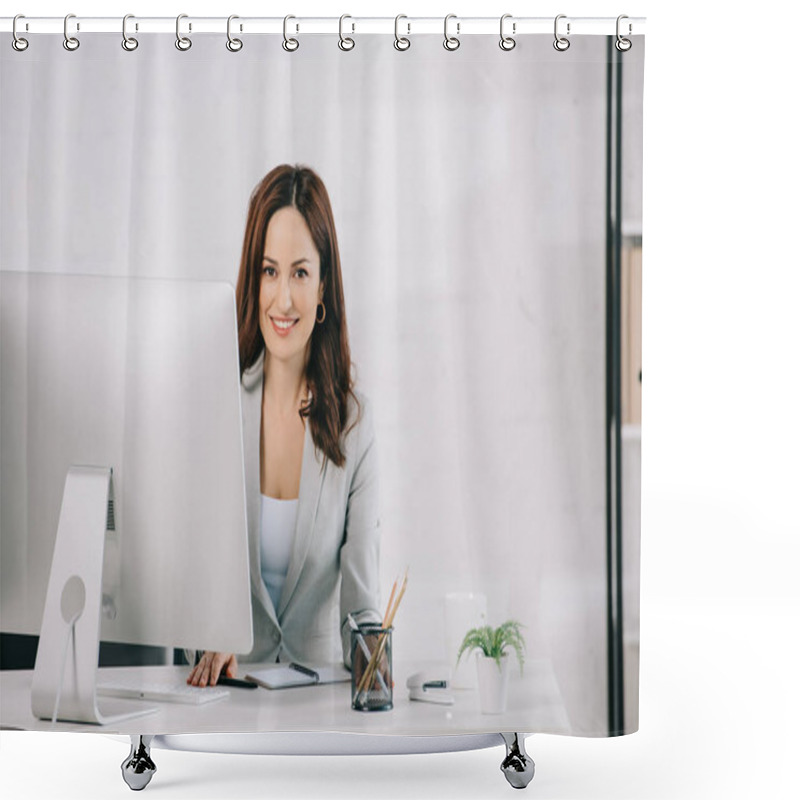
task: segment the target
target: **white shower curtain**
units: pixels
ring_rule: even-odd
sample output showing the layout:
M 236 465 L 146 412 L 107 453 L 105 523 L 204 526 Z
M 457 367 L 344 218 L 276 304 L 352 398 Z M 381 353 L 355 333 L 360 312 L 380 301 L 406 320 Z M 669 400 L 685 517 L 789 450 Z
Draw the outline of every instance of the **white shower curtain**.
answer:
M 564 723 L 557 733 L 608 735 L 607 392 L 607 238 L 609 57 L 605 36 L 575 37 L 568 52 L 557 52 L 550 36 L 521 37 L 512 52 L 501 51 L 497 36 L 464 36 L 457 52 L 445 51 L 440 36 L 413 36 L 410 50 L 398 53 L 387 35 L 358 35 L 352 52 L 341 52 L 334 36 L 301 36 L 297 52 L 285 53 L 278 35 L 247 36 L 241 53 L 227 52 L 224 35 L 196 36 L 188 52 L 177 51 L 172 34 L 142 35 L 136 52 L 124 52 L 116 34 L 86 34 L 77 52 L 65 52 L 60 36 L 38 36 L 24 54 L 2 48 L 2 116 L 2 235 L 0 257 L 2 270 L 229 281 L 236 284 L 249 192 L 270 169 L 281 163 L 309 165 L 325 180 L 336 221 L 356 382 L 373 403 L 379 456 L 381 520 L 381 583 L 384 603 L 395 576 L 409 566 L 409 587 L 394 635 L 394 652 L 425 662 L 446 661 L 445 594 L 464 591 L 485 594 L 492 625 L 514 617 L 524 624 L 528 660 L 548 660 L 560 694 Z M 624 56 L 634 133 L 623 151 L 640 160 L 636 132 L 644 49 L 638 46 Z M 624 212 L 640 224 L 640 163 L 625 172 Z M 15 566 L 4 550 L 3 579 Z M 20 629 L 5 613 L 2 630 Z

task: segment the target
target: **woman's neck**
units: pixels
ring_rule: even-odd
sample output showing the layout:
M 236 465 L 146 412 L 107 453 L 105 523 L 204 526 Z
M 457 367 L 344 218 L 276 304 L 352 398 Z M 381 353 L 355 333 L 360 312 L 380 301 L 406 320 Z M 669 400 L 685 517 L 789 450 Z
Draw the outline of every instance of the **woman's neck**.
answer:
M 272 358 L 267 354 L 264 363 L 264 381 L 262 397 L 264 405 L 268 405 L 282 416 L 288 417 L 294 415 L 305 401 L 308 392 L 303 365 L 298 362 L 287 362 Z

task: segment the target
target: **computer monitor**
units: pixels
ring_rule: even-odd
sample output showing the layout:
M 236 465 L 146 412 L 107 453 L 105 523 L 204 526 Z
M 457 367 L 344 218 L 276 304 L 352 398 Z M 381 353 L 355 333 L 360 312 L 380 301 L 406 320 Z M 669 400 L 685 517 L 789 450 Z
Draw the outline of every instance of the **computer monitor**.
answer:
M 236 314 L 233 288 L 227 283 L 13 272 L 0 273 L 0 630 L 40 635 L 33 694 L 42 670 L 57 674 L 64 719 L 80 717 L 84 711 L 69 712 L 69 692 L 94 698 L 94 684 L 86 686 L 88 667 L 61 656 L 71 644 L 97 672 L 97 640 L 247 653 L 253 645 L 247 542 Z

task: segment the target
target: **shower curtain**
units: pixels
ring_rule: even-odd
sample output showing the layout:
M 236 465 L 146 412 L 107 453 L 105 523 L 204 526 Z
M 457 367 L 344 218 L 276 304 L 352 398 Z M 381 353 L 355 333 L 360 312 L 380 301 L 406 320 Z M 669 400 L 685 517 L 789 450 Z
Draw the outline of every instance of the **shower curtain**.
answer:
M 336 226 L 355 386 L 370 402 L 374 425 L 380 518 L 379 603 L 382 612 L 397 578 L 408 574 L 407 588 L 393 624 L 394 706 L 376 730 L 393 731 L 392 714 L 409 702 L 405 679 L 417 669 L 450 669 L 455 720 L 444 733 L 498 731 L 498 717 L 479 712 L 473 653 L 454 659 L 468 628 L 518 621 L 524 641 L 523 665 L 512 648 L 507 711 L 517 730 L 591 736 L 627 734 L 638 728 L 638 580 L 641 389 L 641 114 L 644 37 L 620 53 L 612 36 L 575 36 L 563 52 L 548 35 L 520 36 L 508 52 L 490 35 L 464 36 L 451 52 L 437 35 L 413 35 L 408 50 L 393 48 L 391 36 L 360 34 L 349 51 L 337 47 L 337 35 L 298 36 L 299 48 L 287 52 L 280 34 L 245 35 L 239 52 L 228 50 L 224 33 L 199 35 L 182 51 L 171 34 L 140 35 L 137 50 L 120 48 L 120 35 L 86 33 L 71 53 L 60 35 L 36 35 L 24 52 L 2 47 L 1 194 L 0 268 L 5 272 L 237 282 L 249 199 L 262 177 L 279 164 L 309 166 L 325 182 Z M 2 619 L 4 667 L 33 668 L 22 652 L 36 636 L 45 598 L 13 580 L 22 565 L 53 552 L 53 538 L 34 541 L 2 521 Z M 26 459 L 3 428 L 3 459 Z

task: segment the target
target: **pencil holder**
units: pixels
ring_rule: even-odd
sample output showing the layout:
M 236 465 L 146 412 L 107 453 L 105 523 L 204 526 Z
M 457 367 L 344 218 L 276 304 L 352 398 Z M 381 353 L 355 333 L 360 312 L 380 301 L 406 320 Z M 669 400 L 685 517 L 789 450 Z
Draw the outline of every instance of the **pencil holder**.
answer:
M 392 629 L 375 626 L 351 631 L 351 705 L 354 710 L 363 711 L 377 711 L 388 710 L 393 707 L 392 642 Z

